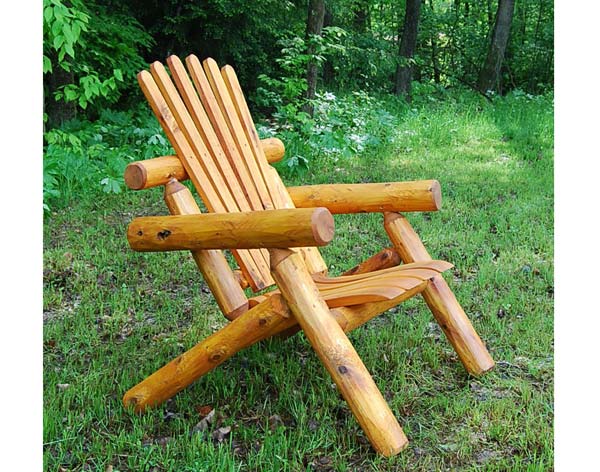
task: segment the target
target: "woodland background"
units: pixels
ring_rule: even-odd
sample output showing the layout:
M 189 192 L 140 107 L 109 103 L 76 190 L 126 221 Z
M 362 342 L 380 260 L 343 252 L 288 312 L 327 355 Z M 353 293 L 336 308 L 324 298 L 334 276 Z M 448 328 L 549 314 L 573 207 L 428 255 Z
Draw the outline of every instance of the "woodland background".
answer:
M 172 53 L 184 57 L 190 53 L 234 65 L 256 116 L 270 117 L 280 127 L 309 136 L 314 129 L 314 108 L 326 91 L 341 98 L 357 93 L 391 104 L 394 96 L 427 101 L 458 97 L 462 91 L 475 91 L 489 100 L 512 92 L 525 95 L 543 95 L 553 90 L 553 2 L 549 0 L 495 0 L 478 1 L 458 0 L 394 1 L 340 0 L 280 1 L 276 0 L 146 1 L 44 0 L 44 103 L 45 134 L 44 205 L 67 198 L 70 187 L 101 186 L 107 192 L 121 191 L 121 173 L 128 160 L 87 135 L 97 135 L 93 122 L 134 121 L 147 110 L 135 77 L 150 61 L 163 60 Z M 290 166 L 306 164 L 312 157 L 301 153 L 290 155 Z M 163 139 L 138 124 L 150 145 Z

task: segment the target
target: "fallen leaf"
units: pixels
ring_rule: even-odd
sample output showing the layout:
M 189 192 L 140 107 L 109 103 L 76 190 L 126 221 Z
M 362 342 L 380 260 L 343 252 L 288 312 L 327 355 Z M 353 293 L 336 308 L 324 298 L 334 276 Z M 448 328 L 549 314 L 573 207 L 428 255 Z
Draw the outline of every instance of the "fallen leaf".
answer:
M 198 413 L 203 417 L 207 416 L 213 409 L 213 407 L 209 405 L 197 405 L 195 408 Z
M 484 463 L 489 461 L 497 456 L 498 454 L 497 452 L 488 450 L 483 450 L 475 455 L 475 458 L 478 463 Z
M 231 426 L 227 426 L 225 427 L 221 427 L 214 431 L 213 430 L 212 437 L 213 439 L 219 441 L 217 442 L 222 442 L 225 438 L 226 436 L 230 434 L 231 430 Z
M 273 431 L 279 426 L 285 425 L 284 424 L 282 418 L 278 415 L 274 415 L 270 416 L 268 420 L 270 430 Z
M 213 422 L 215 411 L 213 408 L 202 420 L 195 425 L 192 431 L 192 434 L 197 432 L 204 431 L 208 428 L 209 424 Z
M 413 452 L 416 457 L 421 457 L 425 455 L 426 455 L 426 450 L 418 447 L 414 447 L 416 448 L 413 448 Z
M 65 390 L 70 387 L 70 384 L 66 383 L 62 384 L 57 384 L 57 388 L 60 390 Z
M 445 451 L 449 451 L 452 452 L 458 450 L 458 445 L 454 443 L 450 443 L 448 444 L 441 444 L 439 447 Z

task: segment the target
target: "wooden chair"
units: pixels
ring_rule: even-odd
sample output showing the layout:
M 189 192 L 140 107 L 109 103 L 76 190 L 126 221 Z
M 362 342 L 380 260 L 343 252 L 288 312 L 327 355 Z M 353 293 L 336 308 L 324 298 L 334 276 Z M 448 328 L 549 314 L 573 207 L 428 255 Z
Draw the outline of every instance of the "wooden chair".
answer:
M 396 454 L 408 445 L 406 436 L 345 333 L 420 292 L 469 373 L 479 376 L 495 364 L 441 274 L 452 264 L 432 259 L 408 221 L 398 211 L 433 211 L 440 208 L 440 185 L 434 180 L 398 183 L 322 185 L 286 188 L 271 163 L 283 158 L 284 146 L 278 139 L 260 140 L 234 70 L 228 65 L 220 69 L 210 57 L 201 63 L 193 54 L 186 59 L 187 70 L 177 56 L 167 58 L 170 74 L 160 62 L 154 62 L 148 71 L 139 72 L 137 80 L 177 154 L 129 164 L 124 179 L 132 190 L 165 185 L 164 199 L 172 216 L 138 217 L 130 224 L 127 235 L 131 248 L 138 251 L 190 250 L 220 308 L 231 322 L 126 392 L 122 402 L 138 411 L 160 404 L 242 349 L 278 333 L 290 335 L 302 329 L 375 449 L 386 457 Z M 333 240 L 333 213 L 379 212 L 394 248 L 387 248 L 341 276 L 328 278 L 326 265 L 317 248 Z M 202 214 L 191 192 L 179 182 L 190 178 L 209 213 Z M 221 251 L 229 248 L 242 271 L 232 271 Z M 256 292 L 275 285 L 276 289 L 248 299 L 243 289 L 249 287 Z

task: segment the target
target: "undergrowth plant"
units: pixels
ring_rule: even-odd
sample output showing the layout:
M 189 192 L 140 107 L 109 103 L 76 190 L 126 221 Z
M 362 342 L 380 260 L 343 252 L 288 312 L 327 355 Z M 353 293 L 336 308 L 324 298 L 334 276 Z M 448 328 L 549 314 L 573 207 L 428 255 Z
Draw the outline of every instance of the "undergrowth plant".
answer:
M 100 114 L 100 119 L 92 123 L 87 121 L 72 120 L 61 129 L 55 129 L 45 133 L 45 147 L 43 180 L 44 210 L 49 211 L 52 205 L 64 203 L 76 195 L 93 194 L 100 189 L 106 193 L 120 193 L 123 186 L 123 172 L 129 162 L 172 153 L 170 145 L 164 136 L 158 122 L 149 114 L 140 114 L 133 112 L 118 112 L 106 110 Z
M 471 91 L 449 92 L 435 86 L 418 85 L 416 90 L 410 107 L 403 99 L 391 96 L 383 97 L 361 91 L 337 95 L 331 92 L 318 93 L 315 102 L 315 112 L 312 118 L 307 113 L 297 112 L 294 117 L 277 115 L 273 119 L 258 121 L 258 131 L 262 138 L 276 136 L 285 143 L 286 151 L 284 160 L 274 165 L 285 175 L 290 176 L 308 171 L 317 162 L 342 169 L 361 156 L 389 146 L 400 146 L 403 150 L 423 147 L 454 135 L 456 140 L 447 144 L 455 144 L 460 137 L 452 134 L 456 113 L 470 113 L 475 123 L 481 113 L 487 114 L 505 131 L 504 140 L 518 139 L 529 147 L 529 160 L 539 159 L 539 142 L 550 145 L 551 129 L 538 135 L 532 132 L 528 122 L 531 108 L 538 109 L 540 113 L 552 113 L 552 94 L 536 96 L 517 90 L 505 97 L 495 97 L 492 104 Z M 44 210 L 49 211 L 52 206 L 64 204 L 75 195 L 93 194 L 97 191 L 108 193 L 120 193 L 123 187 L 123 172 L 128 162 L 174 153 L 159 124 L 149 110 L 143 108 L 129 112 L 103 111 L 96 122 L 75 119 L 58 128 L 45 133 L 44 177 L 43 182 Z M 431 120 L 426 141 L 413 143 L 409 130 L 399 135 L 397 129 L 403 123 L 417 128 L 421 121 L 430 119 L 420 110 L 437 108 L 441 110 Z

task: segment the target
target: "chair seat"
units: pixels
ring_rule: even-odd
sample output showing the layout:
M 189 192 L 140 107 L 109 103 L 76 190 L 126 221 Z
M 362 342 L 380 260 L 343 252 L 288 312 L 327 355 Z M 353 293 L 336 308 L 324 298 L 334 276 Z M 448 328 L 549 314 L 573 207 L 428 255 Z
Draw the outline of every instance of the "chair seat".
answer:
M 329 277 L 314 273 L 312 277 L 320 291 L 322 297 L 330 308 L 357 305 L 365 303 L 389 300 L 393 299 L 433 278 L 437 275 L 451 268 L 453 264 L 439 260 L 429 260 L 399 265 L 391 268 L 360 274 L 347 276 Z M 264 301 L 270 296 L 280 291 L 274 290 L 265 294 L 254 297 L 249 300 L 251 308 Z

